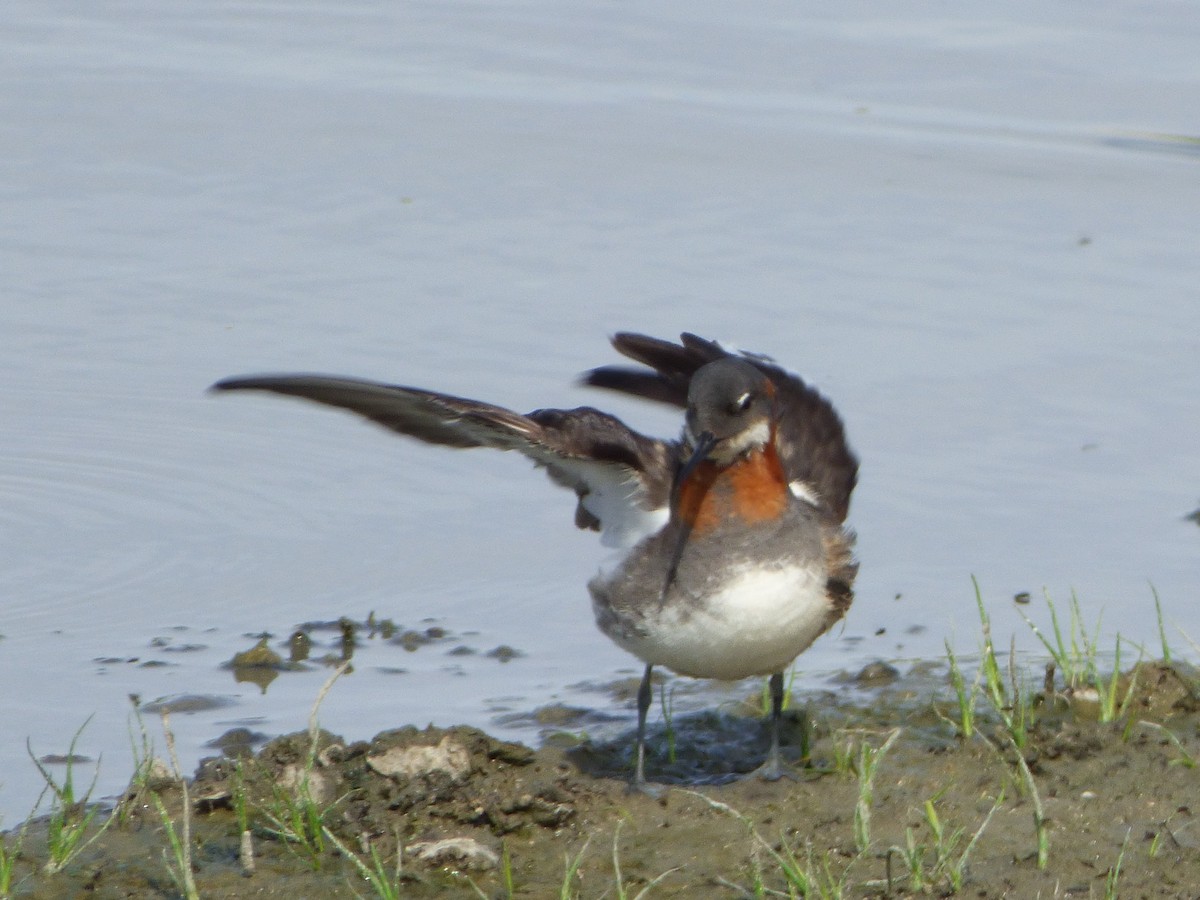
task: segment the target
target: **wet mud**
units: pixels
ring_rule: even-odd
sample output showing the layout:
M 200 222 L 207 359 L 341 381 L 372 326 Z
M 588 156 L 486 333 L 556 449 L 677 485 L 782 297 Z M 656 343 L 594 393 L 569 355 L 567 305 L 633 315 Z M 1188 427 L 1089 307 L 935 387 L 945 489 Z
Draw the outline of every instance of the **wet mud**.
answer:
M 943 671 L 875 672 L 883 687 L 856 685 L 796 699 L 785 736 L 797 777 L 770 783 L 742 776 L 761 762 L 768 740 L 752 694 L 742 709 L 677 717 L 652 729 L 647 771 L 661 789 L 658 797 L 629 792 L 631 735 L 601 744 L 571 730 L 581 712 L 558 707 L 544 712 L 555 737 L 536 750 L 469 728 L 397 728 L 360 742 L 319 731 L 276 738 L 252 754 L 249 741 L 229 740 L 226 754 L 204 761 L 187 786 L 192 867 L 200 897 L 380 897 L 361 866 L 386 876 L 401 897 L 913 897 L 1200 897 L 1200 767 L 1200 690 L 1194 669 L 1143 663 L 1119 680 L 1128 703 L 1115 722 L 1099 722 L 1086 691 L 1055 690 L 1053 674 L 1029 701 L 1020 749 L 997 708 L 981 707 L 968 738 Z M 7 834 L 15 897 L 182 897 L 171 875 L 172 850 L 162 807 L 177 832 L 185 822 L 182 790 L 159 766 L 135 781 L 107 829 L 58 874 L 45 875 L 47 822 Z M 1039 865 L 1039 821 L 1047 843 L 1044 865 Z M 797 756 L 808 741 L 808 765 Z

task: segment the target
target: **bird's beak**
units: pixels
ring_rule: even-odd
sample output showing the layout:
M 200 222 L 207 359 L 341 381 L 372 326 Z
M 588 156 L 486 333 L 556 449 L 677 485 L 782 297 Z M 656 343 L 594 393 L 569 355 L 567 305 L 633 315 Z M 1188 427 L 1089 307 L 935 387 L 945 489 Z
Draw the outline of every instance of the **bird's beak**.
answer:
M 670 501 L 670 511 L 672 518 L 678 520 L 679 491 L 681 486 L 701 462 L 708 458 L 708 454 L 718 441 L 713 434 L 706 431 L 696 437 L 692 453 L 679 470 L 673 482 Z M 691 524 L 680 520 L 678 537 L 667 572 L 661 597 L 664 602 L 666 593 L 673 582 L 680 561 L 690 534 Z
M 717 441 L 714 435 L 710 432 L 705 431 L 700 433 L 695 440 L 692 453 L 678 472 L 674 484 L 677 492 L 678 486 L 688 478 L 699 464 L 705 460 Z

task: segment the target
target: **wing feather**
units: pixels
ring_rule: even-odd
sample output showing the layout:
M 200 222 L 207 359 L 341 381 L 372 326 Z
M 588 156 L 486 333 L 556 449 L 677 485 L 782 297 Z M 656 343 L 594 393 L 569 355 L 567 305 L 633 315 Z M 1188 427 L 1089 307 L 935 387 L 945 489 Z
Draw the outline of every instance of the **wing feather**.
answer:
M 579 501 L 576 524 L 603 531 L 606 544 L 625 546 L 642 536 L 642 530 L 651 527 L 666 506 L 675 456 L 669 444 L 639 434 L 614 417 L 589 407 L 567 410 L 543 409 L 524 415 L 492 404 L 422 389 L 345 377 L 314 374 L 272 374 L 227 378 L 213 385 L 212 391 L 265 391 L 295 397 L 354 412 L 390 430 L 428 443 L 458 448 L 486 447 L 517 451 L 547 469 L 553 481 L 575 491 Z

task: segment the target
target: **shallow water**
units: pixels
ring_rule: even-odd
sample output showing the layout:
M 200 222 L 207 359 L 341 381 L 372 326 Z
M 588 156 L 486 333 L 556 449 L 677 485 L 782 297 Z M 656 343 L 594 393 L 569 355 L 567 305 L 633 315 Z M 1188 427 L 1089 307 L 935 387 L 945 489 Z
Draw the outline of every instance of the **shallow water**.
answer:
M 553 701 L 623 709 L 595 687 L 636 666 L 594 632 L 583 586 L 603 551 L 570 525 L 573 503 L 518 459 L 419 448 L 334 413 L 272 398 L 205 396 L 204 387 L 223 375 L 262 370 L 324 370 L 429 386 L 522 408 L 597 403 L 658 434 L 679 427 L 670 412 L 583 391 L 571 383 L 581 369 L 614 360 L 604 336 L 620 328 L 670 335 L 686 329 L 766 352 L 813 378 L 841 409 L 864 467 L 852 514 L 864 566 L 846 629 L 822 640 L 802 660 L 803 672 L 821 673 L 878 658 L 938 656 L 946 636 L 968 651 L 977 641 L 970 575 L 979 577 L 999 638 L 1033 642 L 1008 602 L 1017 591 L 1079 597 L 1089 623 L 1155 647 L 1152 582 L 1170 621 L 1186 628 L 1198 581 L 1195 448 L 1200 445 L 1200 235 L 1195 53 L 1184 8 L 1167 2 L 1089 9 L 918 5 L 900 16 L 850 4 L 822 17 L 777 3 L 739 10 L 719 5 L 393 4 L 261 6 L 142 3 L 88 12 L 17 1 L 0 11 L 0 186 L 0 377 L 0 557 L 2 718 L 0 807 L 9 823 L 29 809 L 39 785 L 25 752 L 60 753 L 90 714 L 79 751 L 104 758 L 98 792 L 112 793 L 128 775 L 127 697 L 217 696 L 231 705 L 173 719 L 187 767 L 220 730 L 239 723 L 270 733 L 300 728 L 327 670 L 284 674 L 263 694 L 219 665 L 267 630 L 282 639 L 299 623 L 375 613 L 412 628 L 431 618 L 481 653 L 369 643 L 321 711 L 331 730 L 358 737 L 401 723 L 480 724 Z M 504 664 L 483 653 L 506 643 L 524 655 Z

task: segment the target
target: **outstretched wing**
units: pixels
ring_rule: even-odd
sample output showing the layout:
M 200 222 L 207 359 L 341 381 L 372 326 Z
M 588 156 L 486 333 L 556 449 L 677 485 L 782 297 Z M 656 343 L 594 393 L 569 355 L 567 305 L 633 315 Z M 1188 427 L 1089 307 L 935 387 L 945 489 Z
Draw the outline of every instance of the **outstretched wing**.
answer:
M 523 415 L 495 405 L 426 390 L 359 379 L 315 374 L 280 374 L 229 378 L 212 385 L 214 391 L 255 390 L 293 396 L 354 412 L 393 431 L 430 443 L 458 448 L 485 447 L 518 451 L 545 468 L 556 483 L 574 489 L 579 501 L 576 525 L 601 531 L 606 544 L 627 547 L 665 520 L 673 461 L 671 446 L 634 432 L 616 418 L 589 407 L 566 410 L 539 410 Z
M 739 356 L 754 365 L 774 383 L 779 404 L 778 451 L 790 482 L 799 482 L 840 522 L 844 522 L 857 478 L 858 461 L 847 443 L 843 423 L 829 401 L 799 377 L 782 369 L 766 356 L 726 350 L 717 343 L 685 332 L 678 344 L 634 333 L 619 333 L 612 338 L 613 346 L 622 354 L 643 364 L 650 370 L 616 366 L 595 368 L 584 376 L 584 383 L 682 407 L 686 406 L 689 383 L 694 373 L 705 364 L 729 356 Z

